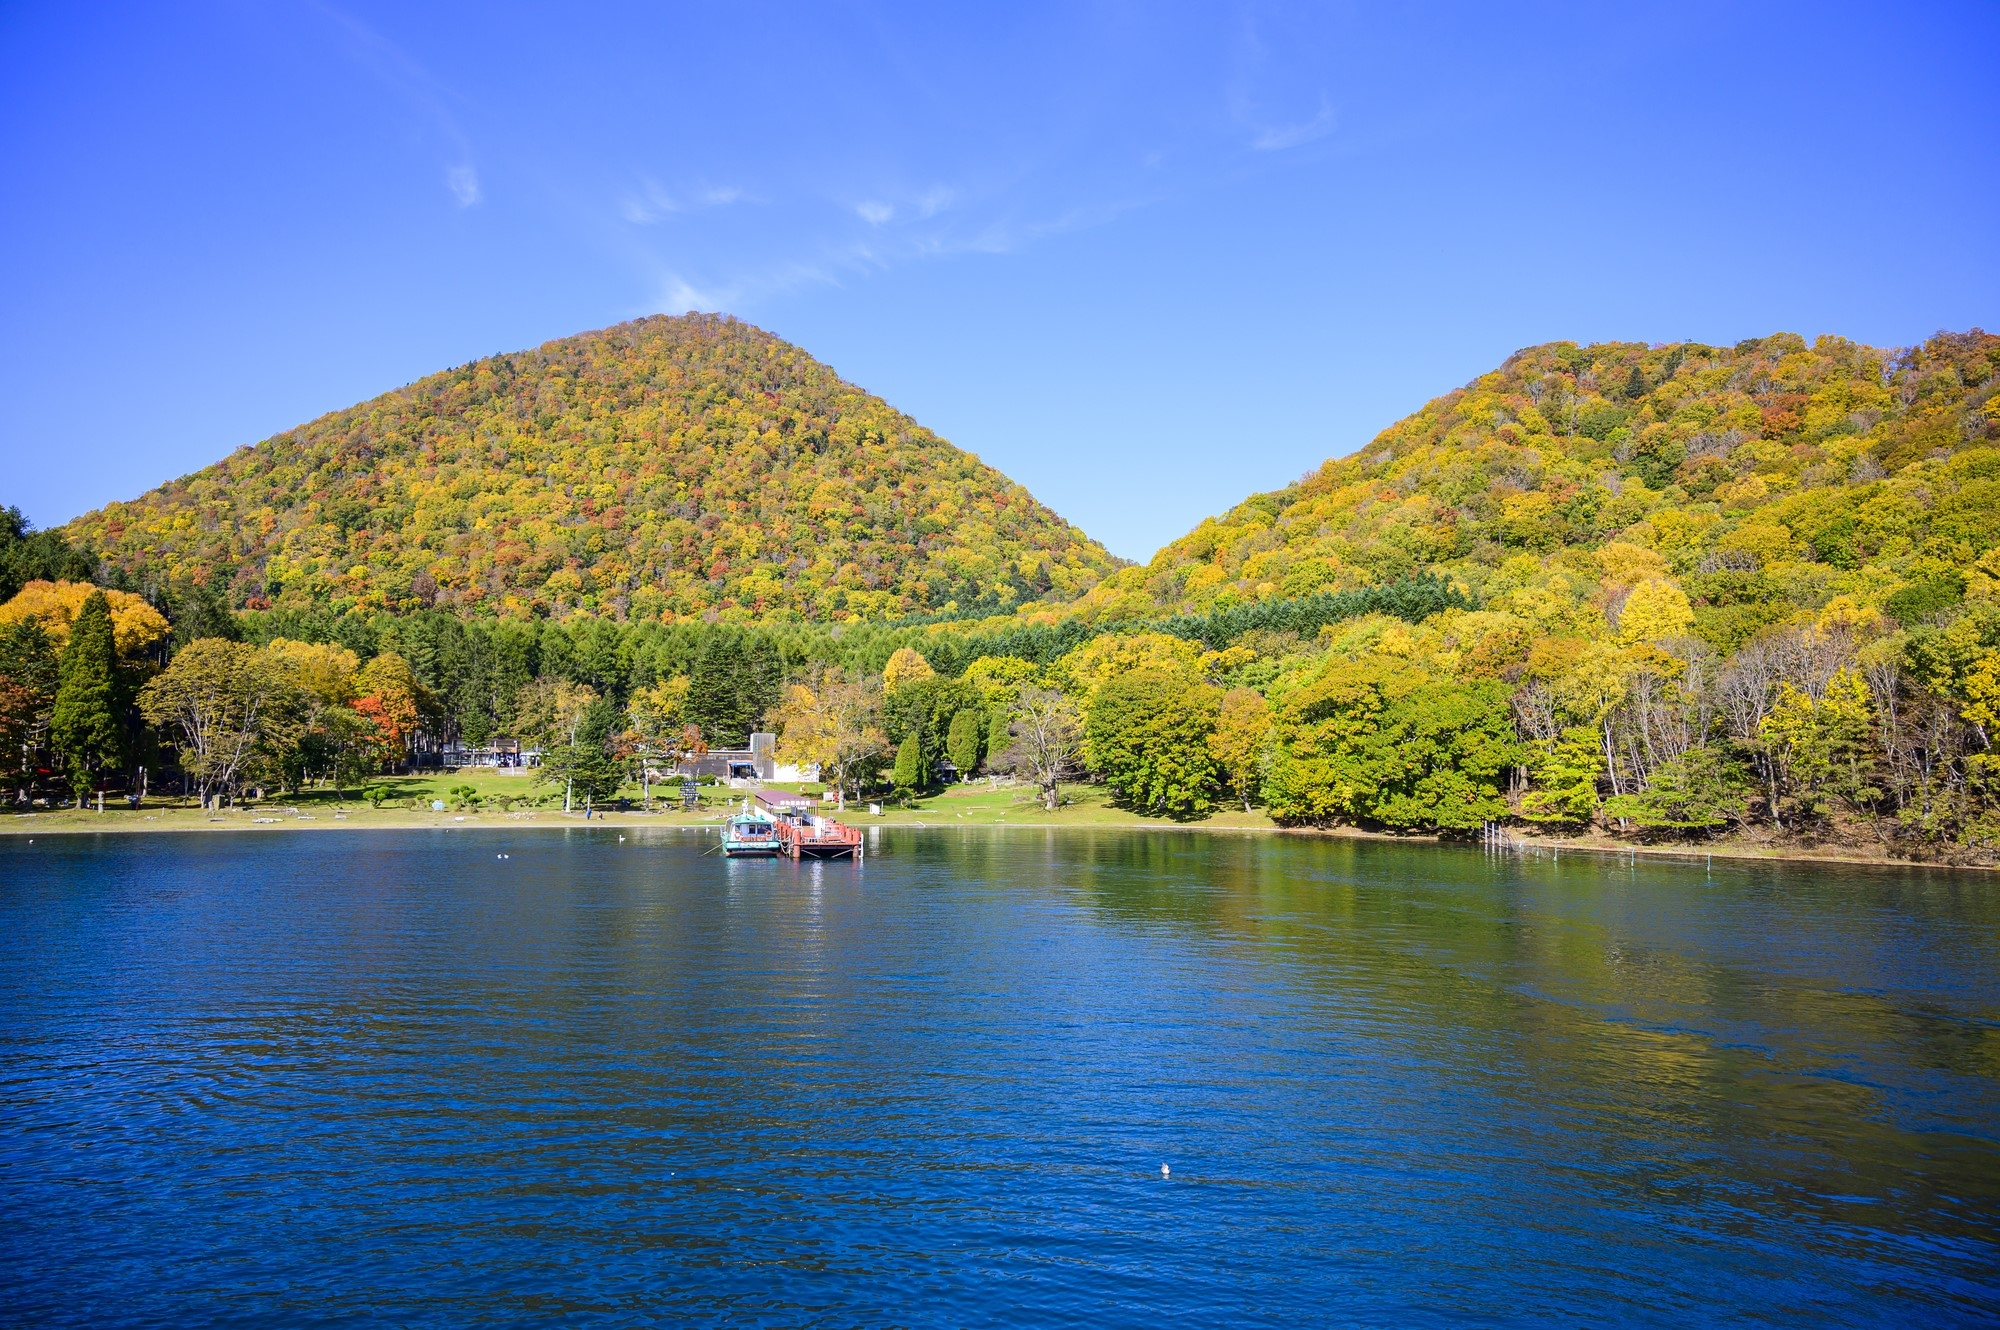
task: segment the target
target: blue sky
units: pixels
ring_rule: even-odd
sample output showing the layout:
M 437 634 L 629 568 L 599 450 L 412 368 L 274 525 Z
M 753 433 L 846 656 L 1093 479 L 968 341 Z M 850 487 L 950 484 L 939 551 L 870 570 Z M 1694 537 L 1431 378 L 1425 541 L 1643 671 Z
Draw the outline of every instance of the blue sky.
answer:
M 175 6 L 19 4 L 0 7 L 0 497 L 45 526 L 196 468 L 238 447 L 449 365 L 651 312 L 722 308 L 775 331 L 1005 471 L 1121 555 L 1138 558 L 1252 491 L 1278 487 L 1528 344 L 1557 338 L 1727 341 L 1782 330 L 1904 345 L 1940 328 L 1999 325 L 2000 5 L 1370 5 L 345 5 L 193 1 Z

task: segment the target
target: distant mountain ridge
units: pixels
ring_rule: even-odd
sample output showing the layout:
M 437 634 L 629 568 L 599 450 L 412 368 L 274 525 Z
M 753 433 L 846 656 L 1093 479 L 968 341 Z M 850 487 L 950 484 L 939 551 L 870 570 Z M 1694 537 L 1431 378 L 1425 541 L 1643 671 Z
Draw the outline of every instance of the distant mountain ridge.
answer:
M 450 369 L 261 442 L 130 502 L 114 503 L 70 522 L 65 531 L 132 575 L 190 578 L 224 588 L 239 605 L 370 611 L 446 606 L 467 614 L 847 620 L 944 613 L 1005 613 L 1027 602 L 1061 603 L 1085 591 L 1122 563 L 1010 480 L 777 337 L 727 316 L 651 317 Z

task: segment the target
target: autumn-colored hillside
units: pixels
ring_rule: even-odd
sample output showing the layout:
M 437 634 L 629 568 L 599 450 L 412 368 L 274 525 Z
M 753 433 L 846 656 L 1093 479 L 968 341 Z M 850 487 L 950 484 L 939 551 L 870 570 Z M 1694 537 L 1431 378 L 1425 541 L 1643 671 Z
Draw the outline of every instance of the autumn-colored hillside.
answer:
M 436 606 L 503 618 L 585 611 L 601 617 L 851 620 L 953 612 L 1005 612 L 1025 602 L 1070 600 L 1120 563 L 1017 485 L 780 339 L 729 317 L 653 317 L 452 369 L 246 448 L 199 472 L 73 521 L 66 532 L 130 574 L 219 585 L 240 605 L 374 612 Z
M 1696 634 L 1728 652 L 1766 625 L 1837 603 L 1910 621 L 1961 596 L 1968 581 L 2000 575 L 1989 554 L 2000 541 L 2000 409 L 1994 395 L 2000 338 L 1974 329 L 1898 351 L 1784 333 L 1731 346 L 1556 343 L 1532 348 L 1394 425 L 1353 456 L 1331 460 L 1287 490 L 1254 496 L 1091 591 L 1074 609 L 1092 620 L 1126 620 L 1389 582 L 1417 571 L 1439 571 L 1461 582 L 1485 604 L 1544 632 L 1599 634 L 1629 588 L 1655 574 L 1676 579 L 1693 602 Z

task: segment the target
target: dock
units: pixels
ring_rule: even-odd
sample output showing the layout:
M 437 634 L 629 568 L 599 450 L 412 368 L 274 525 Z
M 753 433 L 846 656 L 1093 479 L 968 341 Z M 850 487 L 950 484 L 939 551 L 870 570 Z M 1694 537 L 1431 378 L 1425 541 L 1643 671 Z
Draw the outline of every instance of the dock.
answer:
M 795 859 L 808 858 L 851 858 L 860 862 L 864 857 L 864 838 L 860 829 L 824 817 L 801 817 L 780 820 L 778 824 L 779 852 Z

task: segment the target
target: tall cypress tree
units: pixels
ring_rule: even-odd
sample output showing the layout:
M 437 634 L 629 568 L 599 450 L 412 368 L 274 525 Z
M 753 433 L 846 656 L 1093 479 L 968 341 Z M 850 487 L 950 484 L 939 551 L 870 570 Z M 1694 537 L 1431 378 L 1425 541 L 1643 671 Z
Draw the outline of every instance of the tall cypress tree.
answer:
M 929 783 L 923 770 L 922 750 L 917 735 L 911 734 L 899 745 L 892 771 L 892 782 L 899 795 L 906 799 L 914 790 Z
M 103 591 L 94 591 L 84 602 L 71 629 L 70 638 L 60 660 L 57 692 L 51 716 L 51 742 L 65 762 L 71 788 L 80 805 L 104 769 L 119 765 L 123 756 L 123 705 L 109 605 Z

